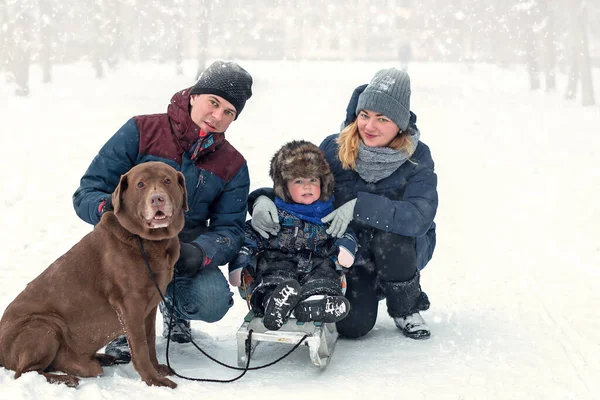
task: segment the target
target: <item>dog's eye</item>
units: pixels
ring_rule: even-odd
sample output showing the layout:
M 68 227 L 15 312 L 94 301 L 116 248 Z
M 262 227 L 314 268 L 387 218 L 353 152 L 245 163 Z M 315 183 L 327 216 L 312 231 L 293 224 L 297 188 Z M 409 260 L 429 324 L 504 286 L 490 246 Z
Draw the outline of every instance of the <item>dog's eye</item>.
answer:
M 145 186 L 144 182 L 141 182 L 141 181 L 137 183 L 137 187 L 140 188 L 140 189 L 145 187 Z
M 171 180 L 169 178 L 165 178 L 164 183 L 164 184 L 168 185 L 171 184 Z

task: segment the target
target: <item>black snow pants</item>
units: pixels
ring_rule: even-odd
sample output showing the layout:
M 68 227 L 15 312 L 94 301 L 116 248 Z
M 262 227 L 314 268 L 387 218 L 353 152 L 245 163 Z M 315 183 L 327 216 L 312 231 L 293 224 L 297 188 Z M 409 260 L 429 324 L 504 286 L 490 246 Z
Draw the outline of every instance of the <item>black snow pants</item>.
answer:
M 404 317 L 418 311 L 427 309 L 429 305 L 426 295 L 421 290 L 416 260 L 415 238 L 402 236 L 373 229 L 364 229 L 357 232 L 358 241 L 361 247 L 361 251 L 353 267 L 346 271 L 347 287 L 345 296 L 349 301 L 351 306 L 349 315 L 337 324 L 338 331 L 343 337 L 356 338 L 366 335 L 374 326 L 377 318 L 379 299 L 386 298 L 388 312 L 391 317 Z
M 310 257 L 310 267 L 299 266 L 299 259 L 307 260 L 307 257 L 300 257 L 296 254 L 283 253 L 279 251 L 267 250 L 259 256 L 253 283 L 251 288 L 252 292 L 250 303 L 254 312 L 260 315 L 264 313 L 264 306 L 271 292 L 279 283 L 291 279 L 298 281 L 301 286 L 300 302 L 313 295 L 342 295 L 340 275 L 335 268 L 335 263 L 328 257 Z

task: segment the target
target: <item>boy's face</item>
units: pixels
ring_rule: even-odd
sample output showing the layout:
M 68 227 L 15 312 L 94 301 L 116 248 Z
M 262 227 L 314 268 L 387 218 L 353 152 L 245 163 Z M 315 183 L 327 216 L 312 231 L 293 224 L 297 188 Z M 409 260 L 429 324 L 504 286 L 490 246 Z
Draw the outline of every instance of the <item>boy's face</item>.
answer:
M 319 178 L 305 178 L 299 177 L 287 181 L 287 188 L 294 202 L 300 204 L 312 204 L 320 198 L 321 192 L 321 182 Z

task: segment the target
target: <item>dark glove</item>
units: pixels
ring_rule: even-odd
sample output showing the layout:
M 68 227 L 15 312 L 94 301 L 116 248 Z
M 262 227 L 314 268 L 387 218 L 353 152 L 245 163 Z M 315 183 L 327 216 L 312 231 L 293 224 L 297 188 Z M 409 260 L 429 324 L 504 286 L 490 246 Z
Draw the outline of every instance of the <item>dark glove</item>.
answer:
M 99 205 L 98 210 L 101 214 L 103 214 L 107 211 L 114 211 L 114 209 L 112 201 L 112 196 L 108 196 L 107 198 L 103 199 Z
M 175 265 L 176 274 L 180 276 L 190 277 L 194 275 L 204 266 L 205 258 L 204 252 L 197 244 L 180 242 L 180 256 Z

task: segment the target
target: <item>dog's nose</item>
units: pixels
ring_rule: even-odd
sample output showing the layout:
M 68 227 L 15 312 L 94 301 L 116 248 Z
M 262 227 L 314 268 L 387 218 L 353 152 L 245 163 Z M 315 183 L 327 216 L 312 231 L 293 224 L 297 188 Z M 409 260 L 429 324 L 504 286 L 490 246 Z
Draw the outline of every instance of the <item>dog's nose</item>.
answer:
M 159 194 L 153 194 L 151 197 L 151 205 L 156 207 L 160 206 L 164 204 L 165 200 L 164 196 Z

